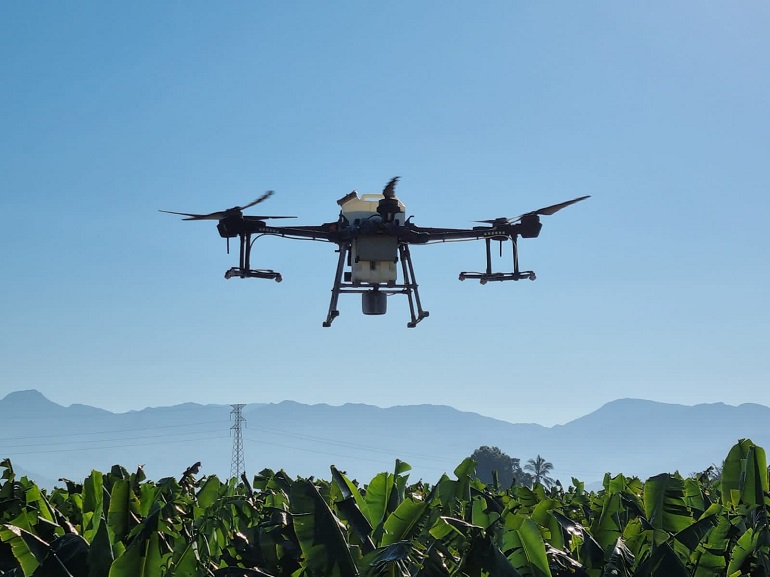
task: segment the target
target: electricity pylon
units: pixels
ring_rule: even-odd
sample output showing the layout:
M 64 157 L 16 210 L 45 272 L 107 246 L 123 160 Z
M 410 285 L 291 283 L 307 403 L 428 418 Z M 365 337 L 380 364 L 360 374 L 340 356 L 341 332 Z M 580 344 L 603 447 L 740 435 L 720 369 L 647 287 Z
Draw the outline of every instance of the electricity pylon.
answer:
M 245 465 L 243 449 L 242 424 L 246 422 L 245 418 L 242 415 L 242 408 L 246 405 L 242 404 L 232 404 L 231 419 L 234 422 L 231 428 L 233 439 L 232 457 L 231 464 L 230 478 L 240 479 L 241 475 L 245 472 Z

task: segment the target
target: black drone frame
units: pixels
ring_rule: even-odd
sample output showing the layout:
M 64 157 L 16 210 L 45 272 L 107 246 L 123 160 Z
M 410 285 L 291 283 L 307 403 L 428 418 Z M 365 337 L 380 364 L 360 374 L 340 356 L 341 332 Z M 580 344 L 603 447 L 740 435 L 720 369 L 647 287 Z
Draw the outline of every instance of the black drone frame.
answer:
M 163 211 L 184 216 L 186 220 L 217 220 L 218 234 L 228 240 L 239 237 L 239 266 L 230 268 L 225 274 L 225 278 L 258 278 L 282 281 L 281 273 L 268 269 L 251 269 L 252 237 L 265 235 L 335 243 L 339 254 L 328 312 L 323 327 L 330 327 L 334 319 L 339 317 L 338 302 L 340 294 L 361 293 L 363 314 L 384 314 L 388 295 L 406 294 L 411 315 L 407 326 L 411 328 L 430 315 L 422 306 L 409 248 L 411 244 L 431 244 L 465 240 L 485 240 L 486 264 L 484 272 L 460 272 L 459 280 L 474 279 L 482 283 L 537 279 L 533 270 L 521 271 L 519 265 L 518 238 L 537 238 L 541 229 L 540 216 L 553 214 L 559 210 L 589 197 L 585 196 L 510 218 L 478 221 L 487 225 L 464 229 L 419 227 L 411 223 L 411 217 L 401 224 L 395 217 L 400 209 L 394 191 L 398 176 L 389 182 L 377 207 L 377 213 L 363 223 L 356 220 L 353 224 L 341 214 L 338 221 L 314 226 L 274 226 L 266 224 L 268 219 L 295 218 L 282 216 L 243 216 L 243 210 L 265 200 L 271 195 L 271 191 L 245 206 L 207 214 L 197 214 Z M 352 247 L 357 238 L 394 238 L 394 262 L 400 261 L 403 281 L 367 282 L 353 279 L 350 271 L 345 273 L 345 267 L 351 265 Z M 512 243 L 513 270 L 509 272 L 493 272 L 491 242 L 499 240 L 501 255 L 503 242 L 508 240 Z M 339 201 L 340 204 L 351 197 L 352 193 Z

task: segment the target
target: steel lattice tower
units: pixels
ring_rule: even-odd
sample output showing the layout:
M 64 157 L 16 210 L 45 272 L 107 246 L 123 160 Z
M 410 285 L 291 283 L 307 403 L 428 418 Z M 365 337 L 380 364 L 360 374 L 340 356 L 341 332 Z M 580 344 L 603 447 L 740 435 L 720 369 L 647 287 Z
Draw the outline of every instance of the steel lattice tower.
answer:
M 242 408 L 246 405 L 242 404 L 232 404 L 231 420 L 234 421 L 231 427 L 233 439 L 232 457 L 231 464 L 230 478 L 240 479 L 241 475 L 245 472 L 245 465 L 243 449 L 242 424 L 246 422 L 245 418 L 242 415 Z

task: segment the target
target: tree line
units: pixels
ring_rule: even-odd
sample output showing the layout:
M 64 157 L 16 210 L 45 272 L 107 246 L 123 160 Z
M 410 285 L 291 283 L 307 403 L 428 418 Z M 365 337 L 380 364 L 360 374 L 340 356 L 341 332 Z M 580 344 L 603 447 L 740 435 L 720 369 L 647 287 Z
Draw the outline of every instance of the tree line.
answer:
M 536 483 L 548 488 L 553 486 L 558 482 L 549 475 L 554 469 L 553 463 L 547 461 L 538 454 L 536 458 L 530 459 L 522 467 L 520 458 L 511 457 L 497 447 L 484 446 L 478 447 L 470 457 L 477 463 L 476 476 L 484 483 L 502 488 L 506 488 L 516 485 L 531 487 Z

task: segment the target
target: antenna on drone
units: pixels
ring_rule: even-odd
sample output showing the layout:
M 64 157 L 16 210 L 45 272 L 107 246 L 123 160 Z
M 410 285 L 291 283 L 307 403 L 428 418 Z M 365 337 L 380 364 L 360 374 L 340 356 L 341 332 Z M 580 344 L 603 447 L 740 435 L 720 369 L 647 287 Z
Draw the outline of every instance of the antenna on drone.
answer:
M 231 419 L 235 423 L 230 427 L 233 432 L 233 442 L 230 478 L 239 479 L 245 471 L 245 465 L 243 448 L 242 425 L 246 420 L 242 415 L 242 408 L 246 405 L 242 404 L 232 404 Z

